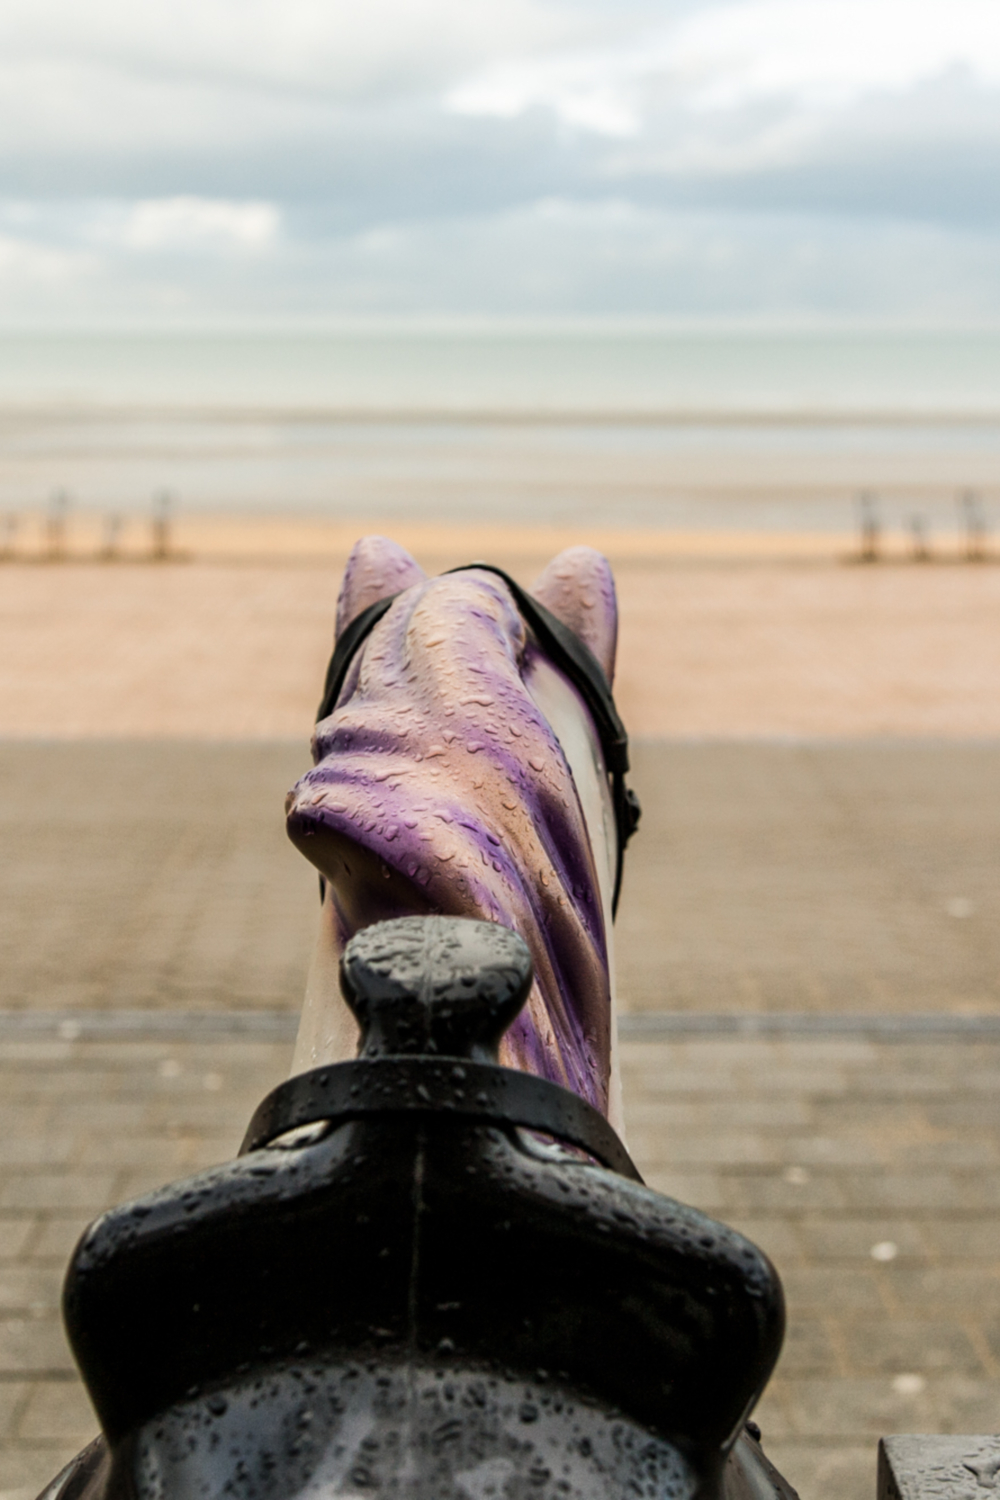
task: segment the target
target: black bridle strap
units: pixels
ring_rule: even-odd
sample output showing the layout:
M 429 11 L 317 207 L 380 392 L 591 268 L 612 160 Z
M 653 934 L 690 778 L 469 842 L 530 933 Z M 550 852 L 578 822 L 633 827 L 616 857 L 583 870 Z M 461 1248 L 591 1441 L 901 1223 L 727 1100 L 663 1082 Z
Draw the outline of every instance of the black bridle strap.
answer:
M 361 612 L 346 626 L 338 638 L 327 669 L 323 697 L 316 715 L 317 723 L 329 716 L 334 710 L 354 655 L 378 622 L 387 613 L 398 594 L 393 594 L 378 601 Z
M 534 634 L 538 644 L 578 691 L 589 709 L 596 728 L 611 786 L 617 838 L 615 881 L 612 902 L 612 916 L 616 913 L 621 889 L 625 847 L 637 827 L 641 813 L 639 800 L 624 781 L 629 768 L 628 735 L 618 714 L 607 678 L 600 664 L 584 641 L 500 568 L 484 563 L 476 563 L 449 570 L 454 573 L 472 569 L 493 573 L 507 585 L 523 618 Z
M 609 1169 L 640 1183 L 642 1179 L 620 1139 L 606 1119 L 581 1097 L 540 1077 L 511 1069 L 459 1059 L 402 1056 L 348 1061 L 317 1069 L 282 1082 L 262 1101 L 251 1120 L 239 1154 L 261 1150 L 291 1130 L 321 1122 L 337 1123 L 353 1119 L 384 1119 L 393 1115 L 420 1115 L 436 1119 L 460 1117 L 484 1125 L 528 1128 L 579 1148 Z
M 640 810 L 639 801 L 624 779 L 629 768 L 628 736 L 617 712 L 611 690 L 602 667 L 583 640 L 498 567 L 483 563 L 472 563 L 448 571 L 455 573 L 472 570 L 488 572 L 500 578 L 510 591 L 521 616 L 534 635 L 539 646 L 580 693 L 594 721 L 610 781 L 617 836 L 616 869 L 611 911 L 615 915 L 621 890 L 625 846 L 639 824 Z M 394 594 L 374 603 L 355 617 L 339 636 L 327 672 L 323 698 L 317 714 L 317 722 L 333 713 L 355 652 L 398 597 Z

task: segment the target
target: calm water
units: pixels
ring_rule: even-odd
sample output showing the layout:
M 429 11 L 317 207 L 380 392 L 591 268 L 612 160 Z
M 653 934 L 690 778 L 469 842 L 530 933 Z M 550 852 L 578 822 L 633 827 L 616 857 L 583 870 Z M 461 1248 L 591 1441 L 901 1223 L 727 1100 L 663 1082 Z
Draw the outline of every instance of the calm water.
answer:
M 0 339 L 0 404 L 59 403 L 206 406 L 450 414 L 472 412 L 661 414 L 696 411 L 725 413 L 1000 412 L 1000 330 L 979 333 L 708 331 L 696 332 L 587 330 L 541 331 L 515 327 L 506 331 L 428 332 L 405 329 L 306 334 L 3 335 Z
M 475 333 L 396 331 L 301 334 L 0 336 L 0 509 L 17 513 L 41 509 L 60 487 L 84 510 L 142 511 L 155 490 L 170 489 L 186 509 L 318 513 L 376 523 L 402 518 L 510 520 L 648 526 L 776 528 L 850 528 L 857 489 L 878 489 L 889 525 L 920 511 L 934 529 L 953 526 L 957 491 L 973 486 L 990 506 L 1000 502 L 1000 331 L 981 334 L 549 331 L 514 330 Z

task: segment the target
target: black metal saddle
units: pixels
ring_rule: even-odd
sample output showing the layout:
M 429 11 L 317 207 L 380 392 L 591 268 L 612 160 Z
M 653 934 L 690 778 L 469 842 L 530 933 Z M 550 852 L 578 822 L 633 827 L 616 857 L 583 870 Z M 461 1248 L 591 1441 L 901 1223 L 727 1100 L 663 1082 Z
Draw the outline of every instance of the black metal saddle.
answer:
M 318 1500 L 374 1496 L 424 1500 L 790 1500 L 792 1493 L 766 1460 L 745 1422 L 776 1361 L 784 1328 L 779 1278 L 765 1256 L 739 1234 L 643 1186 L 622 1144 L 599 1115 L 556 1086 L 498 1067 L 496 1045 L 524 1001 L 532 978 L 528 950 L 516 935 L 494 924 L 430 916 L 378 924 L 353 939 L 342 963 L 342 986 L 364 1034 L 359 1058 L 282 1084 L 257 1111 L 239 1159 L 107 1213 L 87 1231 L 74 1254 L 63 1295 L 66 1326 L 103 1432 L 49 1487 L 44 1500 Z

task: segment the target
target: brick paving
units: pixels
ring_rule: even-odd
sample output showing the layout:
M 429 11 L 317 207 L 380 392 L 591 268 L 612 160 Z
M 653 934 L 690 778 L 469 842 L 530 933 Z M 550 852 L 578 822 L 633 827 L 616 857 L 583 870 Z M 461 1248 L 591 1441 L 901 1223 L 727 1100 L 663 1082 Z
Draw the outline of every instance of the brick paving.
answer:
M 872 1500 L 876 1436 L 887 1431 L 995 1431 L 1000 1422 L 1000 1044 L 982 1041 L 878 1042 L 861 1038 L 716 1038 L 627 1041 L 623 1050 L 629 1142 L 650 1183 L 743 1228 L 771 1254 L 784 1278 L 791 1312 L 785 1356 L 759 1413 L 769 1450 L 808 1500 Z M 648 819 L 632 863 L 620 934 L 627 996 L 637 1008 L 729 1010 L 995 1011 L 998 964 L 994 869 L 1000 754 L 996 746 L 839 746 L 641 746 L 636 762 Z M 313 878 L 282 841 L 281 796 L 304 759 L 298 746 L 119 745 L 0 745 L 0 968 L 3 1008 L 52 1011 L 109 1007 L 293 1011 L 298 1002 L 315 912 Z M 287 1071 L 290 1045 L 239 1038 L 189 1039 L 2 1039 L 0 1051 L 0 1497 L 27 1500 L 95 1428 L 62 1339 L 57 1302 L 65 1263 L 81 1227 L 110 1203 L 232 1155 L 253 1105 Z
M 622 1006 L 643 1011 L 1000 1011 L 1000 895 L 996 851 L 1000 844 L 1000 743 L 882 742 L 836 743 L 637 743 L 633 757 L 645 821 L 629 852 L 617 940 Z M 309 763 L 305 742 L 208 744 L 128 741 L 29 744 L 0 741 L 0 1008 L 299 1009 L 316 922 L 316 877 L 283 835 L 284 793 Z
M 635 781 L 643 800 L 644 822 L 628 854 L 616 943 L 623 1003 L 631 1010 L 784 1011 L 827 1012 L 1000 1011 L 1000 743 L 903 742 L 888 740 L 832 743 L 638 743 L 634 748 Z
M 1000 1045 L 716 1040 L 625 1044 L 624 1073 L 630 1145 L 651 1186 L 696 1204 L 750 1234 L 775 1259 L 789 1302 L 789 1331 L 781 1365 L 758 1413 L 769 1451 L 808 1500 L 872 1500 L 877 1436 L 890 1431 L 992 1431 L 1000 1418 L 1000 1269 L 995 1219 L 1000 1202 Z M 95 1431 L 95 1420 L 73 1371 L 58 1317 L 59 1287 L 67 1258 L 83 1225 L 108 1205 L 232 1155 L 255 1102 L 286 1073 L 289 1046 L 231 1040 L 210 1042 L 0 1042 L 0 1113 L 4 1142 L 0 1197 L 0 1493 L 28 1499 Z
M 305 742 L 269 746 L 151 742 L 0 744 L 0 837 L 5 854 L 0 870 L 0 1008 L 162 1007 L 172 1009 L 299 1009 L 319 907 L 316 877 L 284 835 L 284 794 L 310 762 Z
M 83 1227 L 104 1208 L 235 1155 L 248 1117 L 258 1100 L 287 1073 L 291 1046 L 228 1040 L 222 1044 L 26 1041 L 0 1042 L 0 1127 L 3 1137 L 0 1177 L 0 1496 L 30 1500 L 59 1467 L 95 1433 L 97 1423 L 79 1381 L 63 1335 L 59 1311 L 60 1288 L 67 1260 Z

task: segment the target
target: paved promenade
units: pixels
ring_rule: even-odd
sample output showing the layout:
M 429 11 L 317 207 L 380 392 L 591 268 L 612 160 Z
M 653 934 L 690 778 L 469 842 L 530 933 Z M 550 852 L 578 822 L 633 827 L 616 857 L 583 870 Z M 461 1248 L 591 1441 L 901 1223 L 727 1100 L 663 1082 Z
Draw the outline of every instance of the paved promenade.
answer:
M 645 745 L 636 758 L 648 819 L 633 852 L 620 934 L 625 1004 L 636 1013 L 667 1011 L 694 1024 L 707 1013 L 786 1015 L 790 1034 L 756 1039 L 684 1035 L 626 1043 L 622 1054 L 630 1145 L 649 1182 L 747 1230 L 776 1260 L 789 1295 L 789 1333 L 781 1367 L 760 1414 L 767 1447 L 807 1500 L 874 1500 L 875 1437 L 889 1431 L 996 1431 L 1000 1414 L 1000 1043 L 983 1039 L 879 1042 L 860 1030 L 836 1038 L 799 1036 L 797 1017 L 884 1013 L 938 1017 L 1000 1014 L 1000 945 L 995 874 L 1000 748 L 983 745 Z M 61 1017 L 31 1037 L 0 1026 L 0 1498 L 28 1500 L 95 1428 L 61 1336 L 57 1297 L 67 1258 L 82 1225 L 111 1203 L 232 1155 L 251 1109 L 288 1068 L 289 1042 L 205 1033 L 194 1024 L 167 1036 L 93 1038 L 85 1018 L 93 1011 L 210 1012 L 223 1027 L 234 1010 L 289 1025 L 299 1001 L 315 914 L 315 879 L 282 839 L 281 798 L 306 758 L 296 745 L 119 744 L 0 744 L 0 1010 Z
M 789 1303 L 789 1332 L 779 1371 L 758 1414 L 769 1451 L 808 1500 L 873 1500 L 876 1437 L 890 1431 L 994 1431 L 1000 1414 L 1000 1271 L 996 1228 L 1000 1194 L 1000 1046 L 873 1044 L 867 1041 L 715 1040 L 626 1044 L 623 1066 L 631 1148 L 651 1185 L 691 1202 L 747 1231 L 776 1260 Z M 229 1039 L 209 1042 L 9 1041 L 0 1044 L 3 1150 L 0 1205 L 0 1494 L 29 1498 L 95 1431 L 94 1417 L 75 1377 L 58 1316 L 59 1289 L 68 1255 L 83 1225 L 110 1204 L 233 1155 L 252 1107 L 286 1073 L 289 1046 Z
M 642 829 L 629 850 L 617 942 L 623 1005 L 632 1011 L 994 1011 L 1000 1014 L 1000 744 L 897 742 L 636 744 L 634 780 L 645 805 Z M 299 1009 L 318 906 L 315 875 L 283 834 L 284 793 L 309 763 L 304 743 L 54 742 L 34 745 L 0 742 L 0 1008 Z

